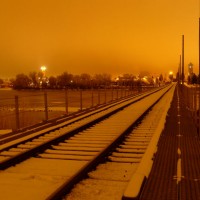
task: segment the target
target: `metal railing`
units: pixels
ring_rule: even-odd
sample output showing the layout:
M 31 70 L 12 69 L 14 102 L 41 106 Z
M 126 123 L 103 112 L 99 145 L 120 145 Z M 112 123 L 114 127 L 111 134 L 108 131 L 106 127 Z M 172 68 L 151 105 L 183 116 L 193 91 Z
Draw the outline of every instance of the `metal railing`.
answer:
M 184 101 L 187 108 L 191 113 L 191 115 L 197 129 L 198 136 L 200 133 L 200 122 L 199 118 L 200 118 L 199 114 L 200 96 L 200 85 L 189 85 L 183 84 L 185 85 L 180 85 L 181 91 L 183 95 Z

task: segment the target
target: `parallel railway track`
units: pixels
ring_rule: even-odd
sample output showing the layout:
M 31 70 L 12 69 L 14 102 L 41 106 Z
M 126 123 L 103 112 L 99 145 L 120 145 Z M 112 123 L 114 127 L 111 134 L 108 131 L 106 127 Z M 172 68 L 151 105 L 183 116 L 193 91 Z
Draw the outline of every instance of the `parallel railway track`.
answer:
M 32 191 L 24 193 L 25 198 L 37 197 L 37 199 L 59 199 L 71 190 L 73 186 L 91 171 L 96 166 L 107 158 L 110 162 L 125 163 L 140 163 L 154 132 L 153 130 L 154 126 L 152 122 L 147 120 L 148 127 L 144 122 L 133 132 L 133 128 L 152 107 L 170 90 L 171 85 L 157 92 L 155 91 L 150 94 L 141 96 L 134 99 L 122 103 L 122 105 L 117 105 L 106 109 L 104 108 L 102 112 L 98 112 L 92 115 L 88 113 L 88 117 L 85 117 L 72 123 L 68 123 L 64 122 L 58 126 L 51 127 L 49 131 L 37 133 L 33 136 L 25 136 L 28 138 L 19 138 L 18 141 L 12 141 L 1 146 L 0 159 L 0 170 L 1 168 L 0 181 L 1 177 L 9 179 L 10 175 L 15 174 L 11 179 L 15 180 L 17 187 L 22 188 L 21 178 L 16 174 L 20 173 L 23 176 L 34 173 L 33 171 L 37 171 L 39 179 L 50 177 L 51 181 L 44 184 L 42 189 L 36 194 Z M 28 184 L 33 184 L 34 177 Z M 159 119 L 158 113 L 155 120 Z M 34 170 L 29 167 L 34 165 Z M 68 170 L 63 170 L 64 165 Z M 44 174 L 44 169 L 48 167 Z M 28 176 L 27 180 L 32 179 Z M 44 164 L 45 168 L 41 169 Z M 10 187 L 6 185 L 2 187 Z M 147 128 L 150 131 L 146 132 Z M 37 178 L 37 175 L 32 175 Z

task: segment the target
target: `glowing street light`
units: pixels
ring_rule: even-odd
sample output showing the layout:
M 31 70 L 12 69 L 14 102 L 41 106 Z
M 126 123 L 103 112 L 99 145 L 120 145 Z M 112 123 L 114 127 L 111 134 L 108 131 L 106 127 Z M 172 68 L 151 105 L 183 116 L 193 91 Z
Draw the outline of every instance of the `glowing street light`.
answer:
M 173 80 L 173 71 L 170 71 L 169 74 L 169 78 L 172 82 Z
M 43 73 L 45 73 L 46 69 L 47 69 L 46 66 L 41 66 L 41 68 L 40 68 Z
M 41 66 L 41 68 L 40 68 L 43 74 L 44 79 L 46 75 L 45 72 L 46 74 L 46 68 L 47 70 L 46 66 Z

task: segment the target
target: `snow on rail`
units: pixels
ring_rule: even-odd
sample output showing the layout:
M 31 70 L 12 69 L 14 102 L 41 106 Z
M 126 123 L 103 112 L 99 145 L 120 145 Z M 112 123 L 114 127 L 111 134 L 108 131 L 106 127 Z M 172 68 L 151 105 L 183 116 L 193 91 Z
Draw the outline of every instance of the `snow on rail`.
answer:
M 152 160 L 157 149 L 157 144 L 158 142 L 163 129 L 164 129 L 165 121 L 167 113 L 170 107 L 174 92 L 175 88 L 175 85 L 174 85 L 170 92 L 166 95 L 164 99 L 162 99 L 163 105 L 164 110 L 161 117 L 159 124 L 153 137 L 150 142 L 148 147 L 136 171 L 133 175 L 123 195 L 123 200 L 134 200 L 138 199 L 139 196 L 143 185 L 145 180 L 147 179 L 149 175 L 153 164 L 153 160 Z

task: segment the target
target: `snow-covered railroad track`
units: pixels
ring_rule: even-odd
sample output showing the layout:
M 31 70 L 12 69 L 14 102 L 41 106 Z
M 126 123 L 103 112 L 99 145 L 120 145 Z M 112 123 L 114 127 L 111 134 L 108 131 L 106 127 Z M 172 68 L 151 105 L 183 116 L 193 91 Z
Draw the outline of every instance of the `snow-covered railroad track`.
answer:
M 65 118 L 58 119 L 54 125 L 47 124 L 43 127 L 36 128 L 35 130 L 27 131 L 18 134 L 13 136 L 9 136 L 0 141 L 3 145 L 0 145 L 0 169 L 4 169 L 5 164 L 1 163 L 9 157 L 12 157 L 18 154 L 16 151 L 16 147 L 21 147 L 20 152 L 24 152 L 28 150 L 26 149 L 31 149 L 30 146 L 35 147 L 33 146 L 43 145 L 43 143 L 53 140 L 57 137 L 58 138 L 63 135 L 63 137 L 73 130 L 78 130 L 83 126 L 88 126 L 101 120 L 104 118 L 109 116 L 119 111 L 129 105 L 142 99 L 159 90 L 159 89 L 154 90 L 156 91 L 152 91 L 122 100 L 108 105 L 95 110 L 91 112 L 80 115 L 70 120 L 64 121 Z M 12 140 L 4 144 L 4 140 Z M 15 164 L 12 160 L 11 164 Z M 16 153 L 12 152 L 15 151 Z
M 45 199 L 56 188 L 63 188 L 66 184 L 66 180 L 73 180 L 78 171 L 83 171 L 86 173 L 94 164 L 100 161 L 100 158 L 104 158 L 105 154 L 109 152 L 125 135 L 132 127 L 135 121 L 169 89 L 165 88 L 162 92 L 153 93 L 150 98 L 145 98 L 136 102 L 128 107 L 113 115 L 94 125 L 86 130 L 72 126 L 67 128 L 64 132 L 70 131 L 75 132 L 79 131 L 79 133 L 66 139 L 66 136 L 58 137 L 55 132 L 52 135 L 42 136 L 38 139 L 35 139 L 31 142 L 27 142 L 9 150 L 1 152 L 2 157 L 11 156 L 14 154 L 24 154 L 24 148 L 28 152 L 35 155 L 35 157 L 30 158 L 14 167 L 11 167 L 1 172 L 0 179 L 0 198 L 2 194 L 7 200 L 11 194 L 9 191 L 14 190 L 20 197 L 20 199 Z M 141 158 L 140 154 L 144 151 L 152 135 L 145 136 L 145 141 L 143 141 L 144 137 L 133 135 L 133 137 L 129 136 L 122 146 L 131 147 L 127 149 L 130 151 L 134 149 L 132 145 L 137 142 L 135 149 L 139 149 L 137 155 L 129 157 L 129 161 L 135 159 L 139 162 Z M 119 163 L 120 157 L 127 160 L 124 152 L 119 156 L 120 151 L 113 153 L 109 158 L 110 160 L 114 160 Z M 39 188 L 32 188 L 36 183 L 38 183 Z M 122 151 L 124 151 L 128 148 L 118 148 Z M 6 168 L 13 162 L 8 162 Z M 51 137 L 54 137 L 54 142 L 52 143 Z M 33 146 L 37 146 L 37 148 L 32 149 Z M 12 186 L 8 183 L 14 183 Z M 40 145 L 45 142 L 44 146 Z M 2 189 L 5 193 L 1 193 Z M 55 136 L 58 138 L 55 140 Z M 25 158 L 19 158 L 22 160 Z M 15 159 L 13 161 L 15 164 Z
M 107 159 L 96 167 L 96 169 L 88 173 L 88 177 L 81 181 L 80 183 L 76 184 L 69 194 L 65 196 L 64 200 L 94 200 L 92 199 L 101 200 L 110 200 L 114 199 L 117 200 L 121 200 L 124 192 L 129 181 L 132 175 L 136 170 L 147 148 L 152 137 L 155 132 L 158 125 L 160 116 L 158 112 L 161 110 L 156 104 L 157 108 L 155 108 L 142 119 L 142 123 L 133 129 L 125 138 L 124 142 L 121 144 L 119 144 Z

